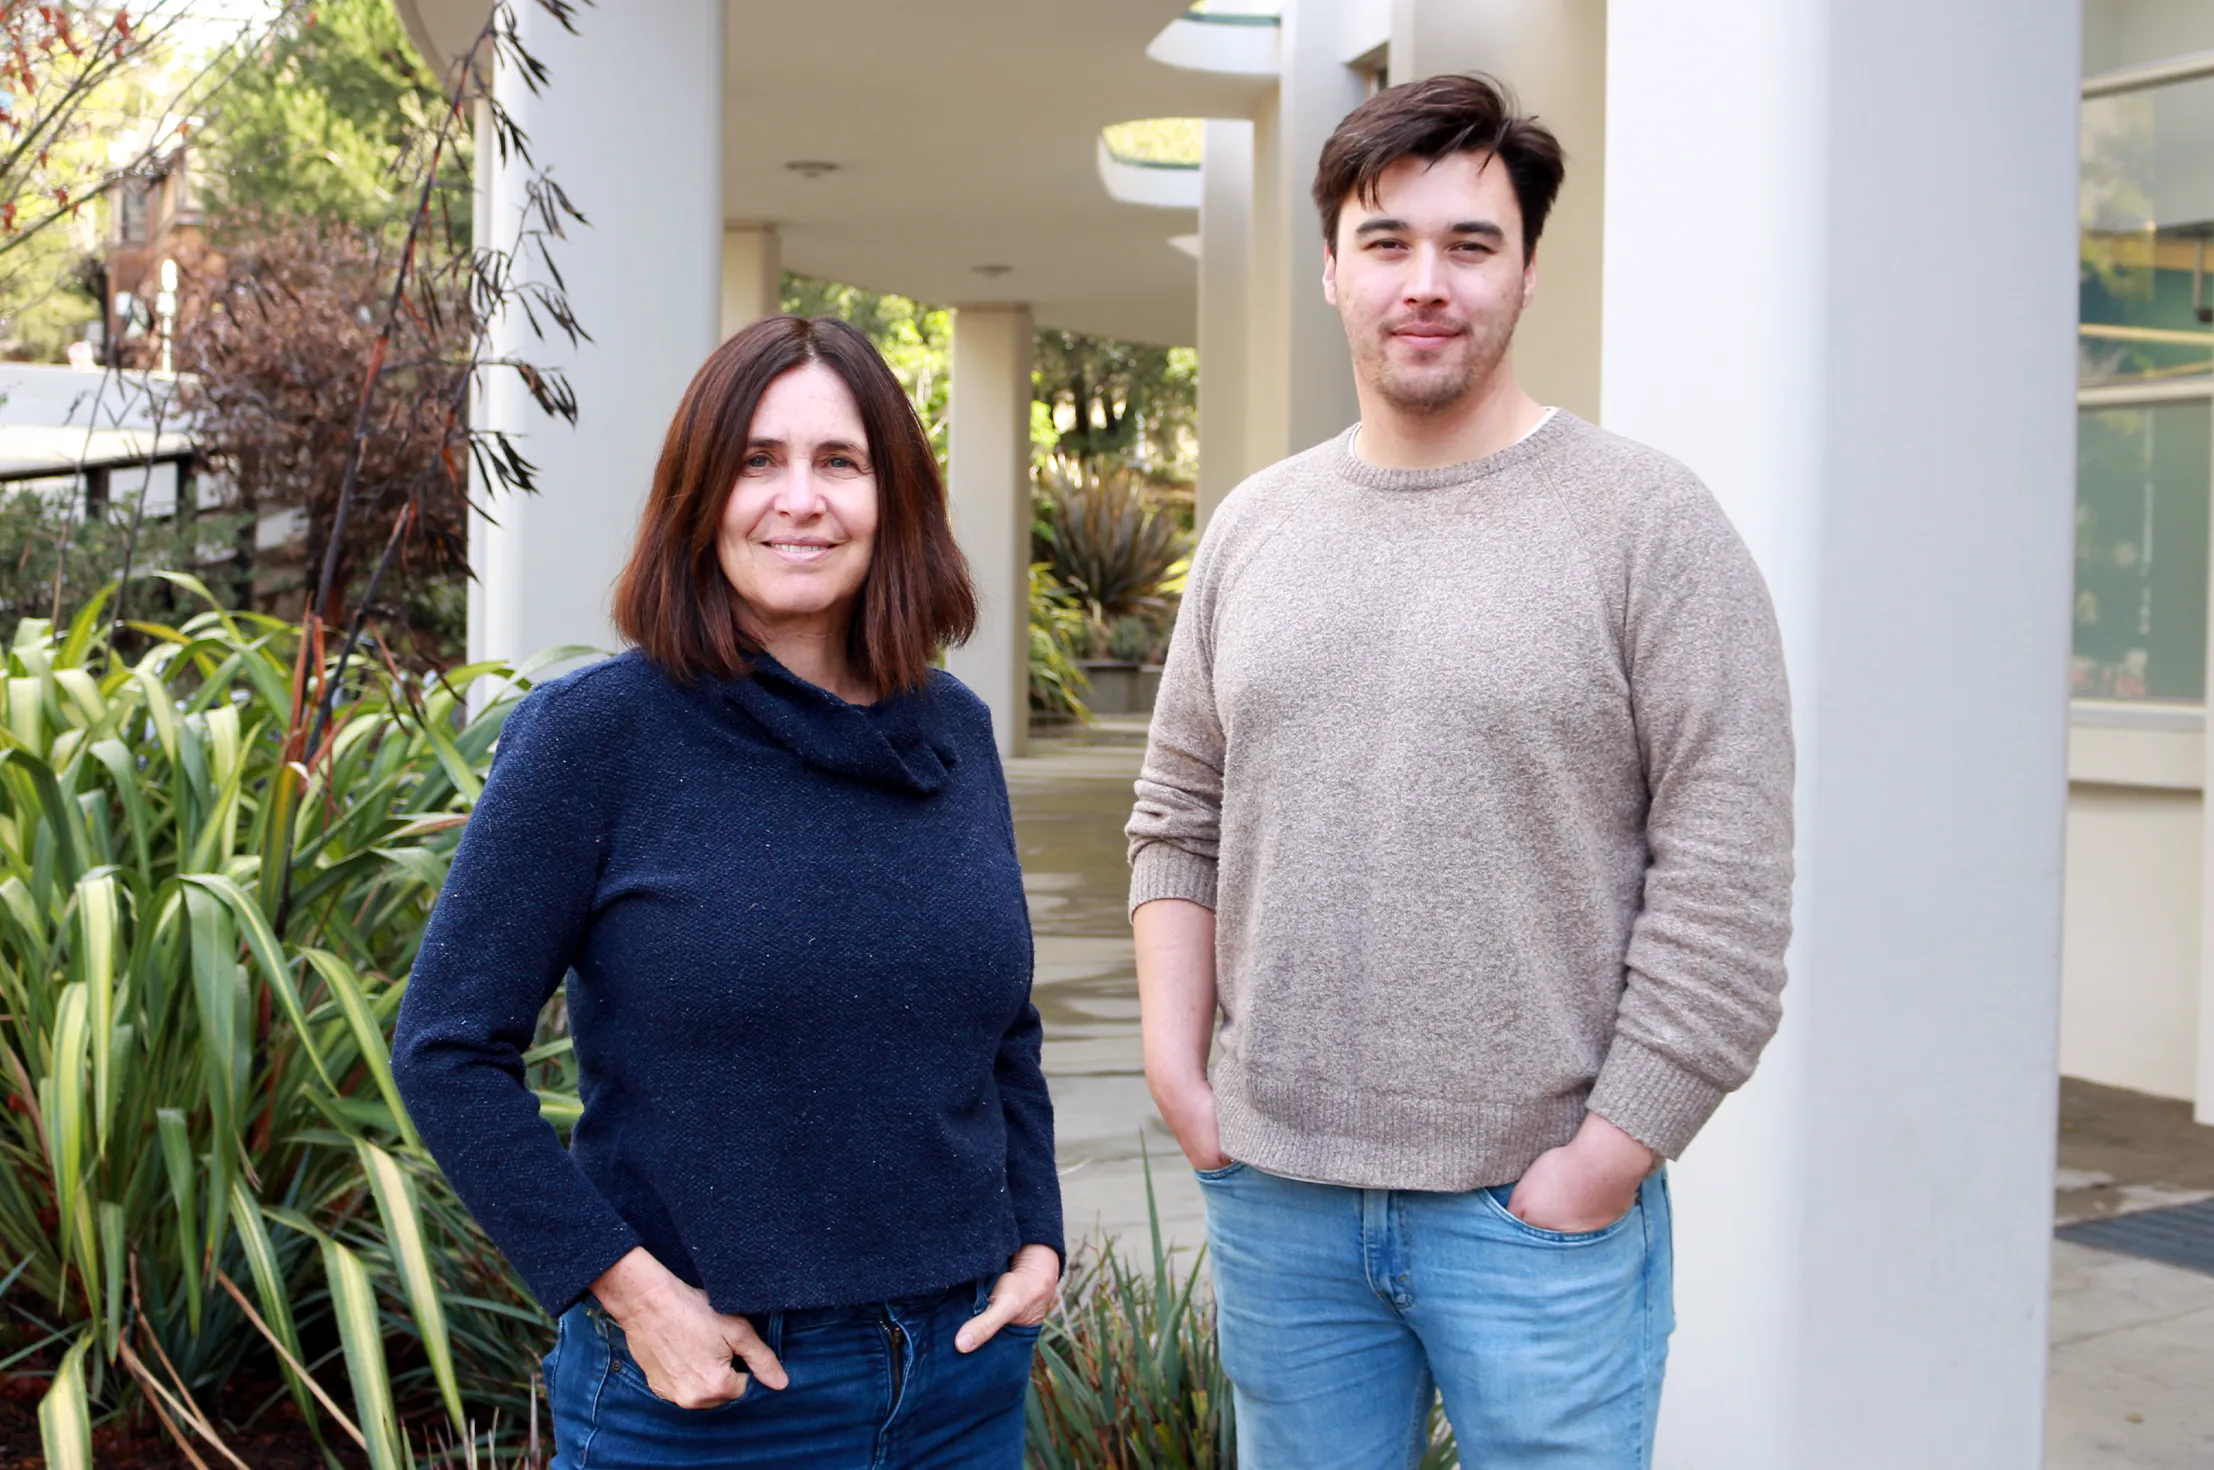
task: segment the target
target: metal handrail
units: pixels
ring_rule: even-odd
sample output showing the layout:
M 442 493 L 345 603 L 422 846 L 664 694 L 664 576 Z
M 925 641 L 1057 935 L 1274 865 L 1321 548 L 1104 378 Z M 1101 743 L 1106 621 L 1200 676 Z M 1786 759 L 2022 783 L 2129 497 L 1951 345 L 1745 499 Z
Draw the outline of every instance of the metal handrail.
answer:
M 1195 23 L 1216 25 L 1281 27 L 1281 17 L 1274 15 L 1205 11 L 1194 8 L 1186 10 L 1180 18 Z
M 2179 84 L 2214 76 L 2214 51 L 2203 51 L 2172 57 L 2149 63 L 2113 69 L 2085 78 L 2082 84 L 2082 98 L 2090 100 Z

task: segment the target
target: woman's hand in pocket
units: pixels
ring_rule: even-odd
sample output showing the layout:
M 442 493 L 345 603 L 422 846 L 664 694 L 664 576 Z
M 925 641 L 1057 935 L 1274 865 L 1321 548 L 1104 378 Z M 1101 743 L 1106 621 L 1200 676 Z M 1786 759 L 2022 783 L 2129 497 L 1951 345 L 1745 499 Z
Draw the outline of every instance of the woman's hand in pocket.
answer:
M 714 1409 L 745 1394 L 749 1381 L 739 1362 L 771 1390 L 787 1387 L 788 1379 L 780 1363 L 745 1318 L 716 1312 L 703 1292 L 680 1279 L 643 1248 L 635 1248 L 592 1283 L 591 1291 L 602 1307 L 622 1327 L 631 1356 L 658 1397 L 685 1409 Z
M 1009 1323 L 1027 1327 L 1041 1324 L 1057 1298 L 1061 1266 L 1059 1254 L 1043 1244 L 1022 1245 L 1011 1261 L 1010 1269 L 997 1279 L 987 1308 L 962 1327 L 955 1337 L 957 1350 L 964 1353 L 976 1351 Z

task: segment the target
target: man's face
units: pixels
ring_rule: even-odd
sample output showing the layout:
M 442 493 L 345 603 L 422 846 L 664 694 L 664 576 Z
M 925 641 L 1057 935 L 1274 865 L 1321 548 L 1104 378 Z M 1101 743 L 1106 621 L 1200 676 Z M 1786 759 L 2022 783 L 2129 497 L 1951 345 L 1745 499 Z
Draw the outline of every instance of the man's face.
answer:
M 1505 359 L 1517 320 L 1534 295 L 1537 272 L 1522 250 L 1522 216 L 1506 168 L 1487 153 L 1461 153 L 1436 160 L 1402 159 L 1383 172 L 1374 202 L 1348 197 L 1324 271 L 1325 298 L 1340 311 L 1360 384 L 1403 412 L 1442 415 L 1467 404 Z

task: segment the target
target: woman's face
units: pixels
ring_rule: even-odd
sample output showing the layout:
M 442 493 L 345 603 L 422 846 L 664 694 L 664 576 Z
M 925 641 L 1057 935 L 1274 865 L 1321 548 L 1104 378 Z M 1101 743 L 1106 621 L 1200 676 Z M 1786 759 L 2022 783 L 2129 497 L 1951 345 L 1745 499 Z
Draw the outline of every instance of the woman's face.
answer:
M 759 637 L 782 625 L 844 621 L 869 567 L 878 515 L 877 482 L 858 405 L 842 379 L 823 363 L 808 363 L 774 380 L 758 401 L 739 478 L 722 515 L 718 561 L 741 601 L 750 632 Z

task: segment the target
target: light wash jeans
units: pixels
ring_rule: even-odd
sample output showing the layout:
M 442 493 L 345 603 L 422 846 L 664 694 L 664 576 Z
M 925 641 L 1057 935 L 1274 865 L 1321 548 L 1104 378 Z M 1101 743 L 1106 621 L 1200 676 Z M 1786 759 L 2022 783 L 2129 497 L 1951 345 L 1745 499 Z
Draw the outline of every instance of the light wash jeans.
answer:
M 1669 1334 L 1673 1328 L 1670 1211 L 1664 1175 L 1650 1176 L 1628 1216 L 1596 1233 L 1562 1234 L 1529 1226 L 1507 1212 L 1512 1185 L 1455 1193 L 1358 1189 L 1293 1181 L 1237 1163 L 1201 1173 L 1223 1362 L 1234 1386 L 1239 1458 L 1245 1470 L 1390 1470 L 1419 1463 L 1433 1389 L 1440 1390 L 1467 1470 L 1640 1470 L 1649 1466 Z

